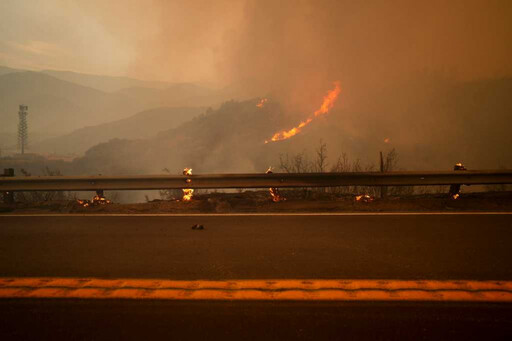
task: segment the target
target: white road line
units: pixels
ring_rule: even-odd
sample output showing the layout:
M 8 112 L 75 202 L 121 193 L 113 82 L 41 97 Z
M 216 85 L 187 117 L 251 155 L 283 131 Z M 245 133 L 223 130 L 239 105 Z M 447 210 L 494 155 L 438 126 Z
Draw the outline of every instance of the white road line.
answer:
M 271 216 L 356 216 L 425 216 L 429 215 L 438 216 L 453 216 L 460 215 L 464 216 L 469 215 L 512 215 L 512 212 L 340 212 L 334 213 L 329 213 L 192 213 L 188 214 L 184 213 L 162 213 L 146 214 L 142 213 L 128 214 L 123 213 L 121 214 L 114 213 L 108 214 L 103 213 L 99 214 L 94 213 L 86 214 L 28 214 L 0 214 L 0 218 L 13 217 L 238 217 L 253 216 L 257 217 L 262 216 L 266 217 Z

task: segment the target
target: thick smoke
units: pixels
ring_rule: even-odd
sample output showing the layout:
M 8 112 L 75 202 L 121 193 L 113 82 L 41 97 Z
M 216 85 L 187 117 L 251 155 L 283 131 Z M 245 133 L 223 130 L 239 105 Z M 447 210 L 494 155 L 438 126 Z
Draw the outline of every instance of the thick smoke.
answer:
M 275 2 L 255 0 L 247 2 L 241 26 L 226 45 L 224 58 L 220 74 L 230 76 L 229 81 L 260 91 L 269 91 L 287 96 L 291 103 L 312 105 L 334 80 L 340 80 L 344 91 L 343 102 L 347 105 L 362 101 L 373 89 L 382 88 L 417 77 L 419 73 L 434 72 L 458 79 L 470 79 L 512 75 L 512 44 L 506 42 L 512 34 L 512 3 L 508 1 L 343 1 L 335 0 Z
M 339 80 L 342 90 L 339 100 L 323 124 L 317 123 L 309 131 L 325 127 L 327 141 L 333 154 L 346 151 L 357 157 L 376 154 L 379 149 L 397 147 L 407 168 L 447 167 L 452 162 L 469 159 L 483 167 L 497 167 L 508 155 L 505 147 L 508 143 L 505 120 L 510 117 L 506 93 L 510 82 L 486 82 L 481 80 L 512 77 L 512 46 L 509 42 L 512 31 L 512 2 L 505 0 L 489 0 L 418 1 L 396 0 L 352 1 L 348 0 L 286 1 L 256 0 L 232 1 L 198 1 L 176 2 L 154 0 L 149 3 L 134 1 L 97 6 L 87 5 L 89 10 L 103 13 L 102 24 L 111 27 L 112 34 L 133 41 L 136 57 L 128 71 L 132 76 L 180 81 L 200 81 L 231 89 L 234 97 L 268 96 L 281 103 L 284 113 L 291 116 L 287 126 L 276 126 L 267 138 L 280 129 L 290 128 L 316 109 L 333 81 Z M 292 142 L 297 149 L 305 145 L 315 146 L 324 132 L 320 131 L 306 139 L 299 137 Z M 110 24 L 105 5 L 114 13 L 116 5 L 124 8 Z M 480 116 L 490 115 L 482 126 Z M 385 138 L 392 142 L 383 145 Z
M 512 3 L 506 0 L 396 1 L 377 0 L 371 1 L 329 0 L 304 1 L 296 0 L 282 1 L 262 0 L 174 1 L 158 0 L 146 1 L 122 1 L 103 2 L 91 1 L 80 5 L 92 14 L 115 36 L 132 43 L 136 56 L 128 71 L 133 76 L 144 78 L 156 78 L 174 81 L 197 81 L 234 87 L 247 93 L 259 95 L 273 93 L 289 103 L 310 110 L 334 80 L 341 80 L 344 93 L 344 103 L 348 105 L 359 101 L 371 90 L 415 78 L 418 73 L 435 72 L 457 79 L 471 79 L 512 75 L 512 46 L 509 42 L 512 31 Z
M 145 79 L 179 82 L 204 82 L 216 85 L 220 84 L 216 66 L 223 57 L 225 47 L 224 40 L 238 27 L 244 5 L 243 1 L 218 0 L 214 1 L 200 1 L 196 0 L 182 1 L 152 0 L 113 0 L 109 1 L 94 0 L 85 2 L 81 1 L 77 4 L 87 13 L 95 18 L 114 36 L 131 46 L 136 53 L 127 72 L 129 76 Z

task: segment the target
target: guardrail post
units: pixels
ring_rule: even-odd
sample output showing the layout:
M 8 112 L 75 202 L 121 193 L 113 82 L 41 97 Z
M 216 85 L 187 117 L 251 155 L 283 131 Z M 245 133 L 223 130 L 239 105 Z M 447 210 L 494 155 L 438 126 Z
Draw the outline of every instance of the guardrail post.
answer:
M 385 186 L 381 186 L 380 191 L 380 197 L 382 198 L 386 198 L 387 196 L 387 187 Z M 385 170 L 384 169 L 384 165 L 383 154 L 381 150 L 380 155 L 380 171 L 382 174 Z
M 7 192 L 3 192 L 3 199 L 6 204 L 13 204 L 14 202 L 14 193 L 13 191 L 9 191 Z M 8 168 L 4 169 L 3 177 L 14 177 L 14 169 L 12 168 Z
M 452 184 L 450 187 L 449 193 L 450 197 L 454 199 L 458 199 L 460 194 L 461 185 L 459 184 Z M 458 163 L 454 165 L 454 171 L 463 171 L 467 170 L 462 163 Z

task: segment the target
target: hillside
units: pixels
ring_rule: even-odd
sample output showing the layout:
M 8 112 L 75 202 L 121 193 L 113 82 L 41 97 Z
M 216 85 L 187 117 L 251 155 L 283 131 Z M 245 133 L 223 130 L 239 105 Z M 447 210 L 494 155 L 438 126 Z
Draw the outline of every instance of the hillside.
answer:
M 66 134 L 84 127 L 93 126 L 126 118 L 144 110 L 166 106 L 185 106 L 178 103 L 187 103 L 195 107 L 210 105 L 222 101 L 215 94 L 202 96 L 208 92 L 199 86 L 189 85 L 179 85 L 160 90 L 145 88 L 131 88 L 125 92 L 119 91 L 112 93 L 102 91 L 89 87 L 62 80 L 40 72 L 12 72 L 0 76 L 0 118 L 2 122 L 0 129 L 0 146 L 8 147 L 16 144 L 16 137 L 18 118 L 18 108 L 21 103 L 29 106 L 28 120 L 30 136 L 29 145 L 36 147 L 41 140 Z M 157 91 L 158 96 L 147 96 L 145 90 Z M 108 76 L 104 79 L 98 76 L 95 80 L 106 80 L 108 86 Z
M 269 165 L 278 166 L 278 154 L 296 154 L 306 150 L 312 160 L 320 139 L 327 143 L 330 166 L 334 164 L 338 155 L 345 152 L 351 160 L 361 159 L 362 165 L 377 164 L 379 150 L 388 151 L 395 147 L 400 155 L 400 167 L 412 170 L 417 169 L 429 170 L 451 169 L 456 162 L 463 162 L 471 169 L 512 168 L 512 135 L 509 130 L 512 117 L 512 78 L 466 82 L 429 81 L 424 83 L 408 84 L 392 89 L 385 89 L 380 95 L 374 94 L 373 100 L 341 110 L 334 108 L 330 114 L 317 120 L 300 134 L 288 140 L 266 144 L 262 142 L 281 128 L 289 128 L 298 122 L 299 112 L 294 119 L 282 112 L 278 103 L 270 101 L 264 108 L 256 108 L 257 100 L 224 103 L 219 109 L 185 123 L 178 128 L 162 132 L 154 138 L 141 141 L 117 140 L 98 145 L 88 150 L 83 158 L 76 161 L 75 166 L 86 174 L 147 173 L 161 172 L 161 168 L 168 167 L 174 174 L 184 167 L 191 167 L 200 173 L 219 172 L 245 172 L 264 171 Z
M 327 170 L 335 163 L 339 155 L 346 153 L 351 163 L 358 159 L 363 169 L 367 165 L 377 165 L 379 151 L 388 151 L 395 147 L 399 154 L 399 168 L 414 170 L 450 170 L 456 162 L 462 162 L 470 169 L 512 168 L 512 135 L 509 130 L 512 117 L 512 79 L 496 79 L 467 82 L 457 82 L 441 80 L 432 80 L 383 89 L 378 93 L 368 93 L 369 100 L 344 108 L 334 107 L 329 114 L 318 118 L 298 135 L 290 139 L 268 144 L 263 143 L 278 130 L 291 128 L 309 113 L 304 112 L 286 113 L 277 101 L 270 99 L 263 108 L 256 107 L 259 99 L 226 102 L 216 110 L 211 110 L 188 121 L 173 129 L 162 131 L 155 136 L 136 140 L 128 139 L 114 139 L 91 147 L 84 155 L 62 169 L 68 174 L 142 174 L 161 173 L 163 168 L 167 168 L 175 175 L 185 167 L 192 167 L 195 173 L 264 172 L 268 166 L 279 167 L 279 155 L 289 155 L 292 162 L 301 161 L 292 157 L 305 151 L 304 157 L 313 160 L 320 140 L 326 143 L 328 149 Z
M 20 72 L 25 70 L 21 70 L 8 67 L 2 66 L 0 66 L 0 76 L 6 74 L 16 72 Z
M 411 169 L 445 169 L 457 162 L 463 162 L 470 168 L 486 169 L 504 167 L 512 168 L 512 136 L 511 132 L 512 112 L 512 78 L 488 79 L 461 82 L 435 78 L 428 78 L 403 84 L 397 87 L 388 89 L 374 96 L 370 95 L 365 103 L 361 103 L 356 115 L 348 113 L 345 126 L 356 135 L 356 131 L 363 132 L 363 138 L 377 148 L 396 147 L 400 152 L 403 165 Z M 391 139 L 388 144 L 382 143 L 385 138 Z
M 240 102 L 230 101 L 225 103 L 218 109 L 214 111 L 209 111 L 187 122 L 176 128 L 165 131 L 150 139 L 136 141 L 116 139 L 93 147 L 87 151 L 82 158 L 75 160 L 73 167 L 84 174 L 100 172 L 104 174 L 158 173 L 167 167 L 174 173 L 185 167 L 193 167 L 197 172 L 235 171 L 252 170 L 260 166 L 252 165 L 250 160 L 260 159 L 261 149 L 264 140 L 271 131 L 274 122 L 277 126 L 282 118 L 280 108 L 277 103 L 269 103 L 268 107 L 260 108 L 256 107 L 258 99 L 248 101 Z
M 155 135 L 161 131 L 176 127 L 186 121 L 191 119 L 204 111 L 204 108 L 196 107 L 164 107 L 144 111 L 127 118 L 94 126 L 90 126 L 78 129 L 68 134 L 61 136 L 45 140 L 38 144 L 36 150 L 49 151 L 61 154 L 73 153 L 78 154 L 82 153 L 94 145 L 116 138 L 127 139 L 147 139 Z
M 11 73 L 0 76 L 0 118 L 3 123 L 1 128 L 2 132 L 16 132 L 18 119 L 18 110 L 19 104 L 29 105 L 29 130 L 33 132 L 44 132 L 48 134 L 59 134 L 71 131 L 87 125 L 97 124 L 126 117 L 131 115 L 145 108 L 145 104 L 119 94 L 111 94 L 90 88 L 63 81 L 38 72 L 20 72 Z

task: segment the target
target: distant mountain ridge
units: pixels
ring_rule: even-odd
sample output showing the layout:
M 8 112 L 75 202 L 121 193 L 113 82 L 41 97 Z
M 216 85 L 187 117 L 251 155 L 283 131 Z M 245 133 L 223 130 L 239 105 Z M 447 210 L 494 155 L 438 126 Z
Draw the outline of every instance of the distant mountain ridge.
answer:
M 225 98 L 225 94 L 197 85 L 184 83 L 176 84 L 141 81 L 124 77 L 98 76 L 56 71 L 39 72 L 19 70 L 6 67 L 0 67 L 0 142 L 0 148 L 14 146 L 16 142 L 18 115 L 18 108 L 20 104 L 28 105 L 29 146 L 36 146 L 44 138 L 68 134 L 73 131 L 89 126 L 94 126 L 129 117 L 145 110 L 163 107 L 203 107 L 220 104 Z M 98 89 L 102 87 L 117 91 L 109 92 Z M 117 88 L 132 85 L 138 85 L 127 88 Z M 154 86 L 158 88 L 150 88 L 145 86 Z M 167 129 L 173 125 L 162 127 Z M 68 79 L 63 81 L 60 77 Z
M 122 76 L 113 76 L 90 74 L 72 71 L 54 70 L 44 70 L 38 71 L 23 69 L 18 69 L 0 65 L 0 75 L 17 72 L 36 72 L 48 75 L 61 80 L 83 86 L 88 87 L 105 92 L 116 92 L 127 88 L 156 89 L 178 88 L 184 86 L 197 86 L 203 88 L 208 88 L 206 87 L 191 83 L 177 83 L 162 81 L 151 81 Z
M 91 147 L 102 142 L 106 142 L 114 138 L 138 140 L 139 139 L 147 139 L 157 134 L 158 132 L 174 128 L 204 112 L 204 108 L 198 107 L 163 107 L 143 111 L 127 118 L 94 126 L 90 126 L 78 129 L 68 134 L 48 139 L 39 143 L 36 148 L 37 150 L 62 154 L 72 153 L 81 154 Z
M 28 115 L 29 131 L 39 131 L 54 134 L 68 132 L 87 125 L 96 124 L 119 119 L 129 116 L 146 108 L 145 104 L 123 95 L 106 93 L 95 89 L 60 80 L 44 73 L 27 71 L 8 73 L 0 76 L 0 118 L 2 122 L 0 133 L 4 131 L 17 132 L 18 108 L 20 104 L 28 105 L 29 117 Z
M 135 87 L 139 87 L 159 89 L 163 89 L 172 85 L 171 83 L 160 81 L 148 81 L 140 80 L 128 77 L 114 76 L 109 76 L 88 74 L 69 71 L 47 70 L 43 70 L 40 72 L 62 80 L 89 87 L 106 92 L 115 92 L 125 88 Z
M 7 73 L 19 72 L 26 71 L 28 70 L 24 70 L 16 69 L 4 66 L 0 66 L 0 75 L 9 74 Z

